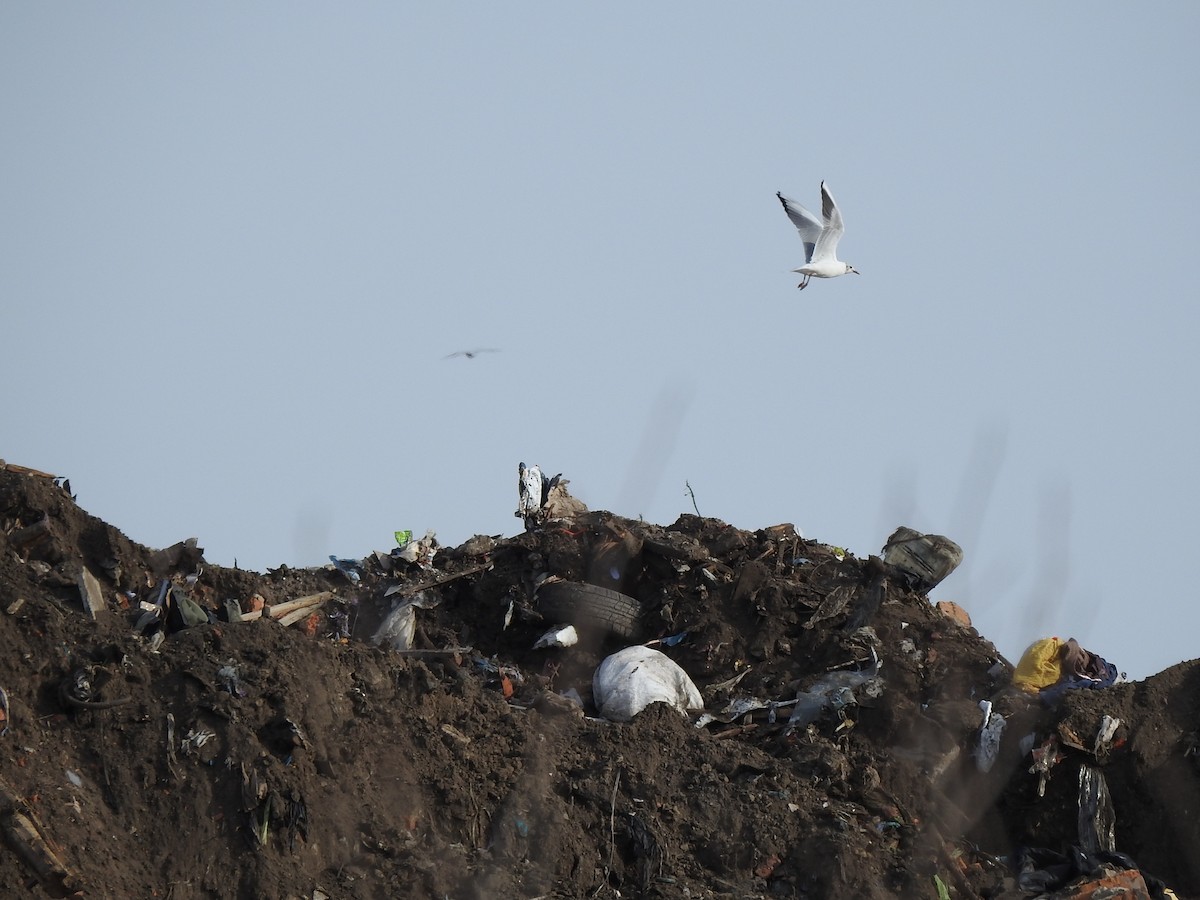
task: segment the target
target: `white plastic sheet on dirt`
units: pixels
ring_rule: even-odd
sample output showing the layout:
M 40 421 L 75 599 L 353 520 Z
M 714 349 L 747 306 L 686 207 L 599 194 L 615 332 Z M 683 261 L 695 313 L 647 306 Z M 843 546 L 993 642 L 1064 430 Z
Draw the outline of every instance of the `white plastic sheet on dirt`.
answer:
M 416 626 L 415 608 L 433 608 L 440 604 L 440 597 L 427 597 L 423 592 L 399 603 L 383 621 L 371 639 L 372 644 L 397 651 L 411 650 Z
M 657 650 L 639 645 L 627 648 L 605 658 L 593 675 L 593 698 L 601 716 L 614 721 L 627 722 L 651 704 L 657 702 L 666 703 L 682 713 L 703 708 L 703 700 L 698 689 L 684 670 L 668 657 Z
M 563 648 L 573 646 L 578 643 L 578 635 L 574 625 L 558 626 L 548 631 L 532 645 L 534 649 L 553 648 Z
M 991 701 L 983 700 L 979 704 L 983 717 L 976 756 L 977 766 L 980 772 L 987 773 L 992 769 L 997 758 L 1003 733 L 1007 723 L 1004 717 L 999 712 L 993 712 Z

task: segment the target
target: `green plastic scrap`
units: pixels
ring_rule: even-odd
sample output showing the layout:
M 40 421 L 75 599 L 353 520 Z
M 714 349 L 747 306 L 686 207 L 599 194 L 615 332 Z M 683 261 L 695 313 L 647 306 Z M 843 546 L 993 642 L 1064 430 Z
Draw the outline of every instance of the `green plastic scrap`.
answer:
M 939 900 L 951 900 L 951 897 L 948 888 L 938 875 L 934 874 L 934 881 L 937 891 Z
M 180 614 L 187 627 L 208 624 L 208 617 L 201 607 L 179 588 L 174 588 L 171 592 L 172 597 L 177 605 Z
M 403 530 L 401 531 L 395 531 L 394 535 L 397 545 L 402 547 L 410 542 L 411 542 L 413 533 L 411 530 Z

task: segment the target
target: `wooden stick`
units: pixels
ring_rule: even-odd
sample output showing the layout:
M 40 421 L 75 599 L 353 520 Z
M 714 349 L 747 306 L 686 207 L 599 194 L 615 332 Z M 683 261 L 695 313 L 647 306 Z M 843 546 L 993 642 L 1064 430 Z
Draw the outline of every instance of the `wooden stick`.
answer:
M 7 463 L 0 458 L 0 471 L 7 470 L 16 473 L 35 477 L 39 477 L 53 480 L 59 477 L 55 475 L 27 467 L 12 463 Z
M 284 617 L 295 610 L 316 605 L 334 597 L 334 592 L 326 591 L 317 594 L 309 595 L 278 604 L 271 605 L 268 612 L 269 618 L 279 619 Z
M 63 891 L 71 891 L 78 880 L 57 855 L 43 836 L 32 812 L 16 793 L 4 782 L 0 782 L 0 827 L 9 844 L 37 875 L 44 885 L 54 889 L 54 896 L 61 896 Z
M 321 608 L 325 605 L 325 600 L 320 600 L 315 603 L 294 610 L 278 620 L 281 625 L 286 627 L 291 625 L 306 618 Z
M 469 568 L 459 572 L 416 585 L 408 586 L 394 585 L 385 592 L 384 596 L 395 596 L 406 597 L 469 575 L 489 570 L 494 566 L 493 562 L 487 562 Z
M 612 863 L 615 852 L 615 809 L 620 781 L 620 772 L 619 769 L 614 779 L 610 808 L 610 839 L 608 859 L 604 868 L 604 879 L 597 887 L 592 896 L 596 896 L 608 884 L 612 869 Z

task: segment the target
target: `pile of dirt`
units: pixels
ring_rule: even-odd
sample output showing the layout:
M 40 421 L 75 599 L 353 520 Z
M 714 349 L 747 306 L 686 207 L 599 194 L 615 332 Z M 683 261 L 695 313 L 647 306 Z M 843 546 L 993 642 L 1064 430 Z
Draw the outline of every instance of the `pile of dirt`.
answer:
M 864 560 L 799 536 L 789 524 L 745 532 L 717 520 L 685 515 L 666 528 L 597 511 L 542 524 L 510 539 L 482 536 L 414 562 L 381 553 L 335 567 L 251 572 L 208 565 L 193 542 L 151 551 L 80 509 L 58 479 L 0 464 L 0 680 L 8 705 L 0 747 L 0 894 L 11 896 L 346 898 L 641 897 L 1022 897 L 1012 868 L 1024 847 L 1067 852 L 1104 821 L 1107 804 L 1080 814 L 1081 786 L 1102 774 L 1115 816 L 1115 846 L 1182 896 L 1200 895 L 1199 666 L 1187 662 L 1141 682 L 1071 692 L 1052 710 L 1011 686 L 1012 668 L 977 631 L 945 615 L 878 558 Z M 705 721 L 657 703 L 625 725 L 598 719 L 591 704 L 591 675 L 602 657 L 630 643 L 663 639 L 656 645 L 688 673 L 705 697 Z M 634 597 L 640 616 L 611 628 L 581 617 L 575 646 L 532 649 L 557 618 L 542 616 L 533 587 L 548 575 Z M 789 727 L 792 701 L 839 673 L 859 673 L 863 689 L 834 697 L 812 723 Z M 994 765 L 983 773 L 975 757 L 985 698 L 1007 721 Z M 412 631 L 391 647 L 370 642 L 398 606 L 412 601 Z M 201 625 L 157 615 L 163 602 L 204 612 Z M 1027 749 L 1055 740 L 1043 786 Z M 282 617 L 283 604 L 306 596 L 318 612 Z M 1121 720 L 1114 736 L 1095 745 L 1105 715 Z M 89 615 L 85 569 L 99 589 Z M 262 603 L 267 613 L 236 621 Z

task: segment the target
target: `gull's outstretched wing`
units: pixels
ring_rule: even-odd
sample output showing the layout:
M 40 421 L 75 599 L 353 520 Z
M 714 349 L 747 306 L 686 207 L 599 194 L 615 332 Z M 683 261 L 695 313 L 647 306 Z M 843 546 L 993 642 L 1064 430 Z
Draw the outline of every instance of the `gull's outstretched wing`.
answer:
M 844 227 L 841 213 L 823 180 L 821 186 L 823 222 L 823 227 L 813 254 L 813 261 L 836 260 L 836 249 L 839 241 L 844 232 Z
M 805 247 L 806 254 L 805 263 L 811 262 L 817 245 L 824 229 L 823 223 L 802 206 L 777 192 L 777 196 L 793 224 L 799 232 Z

